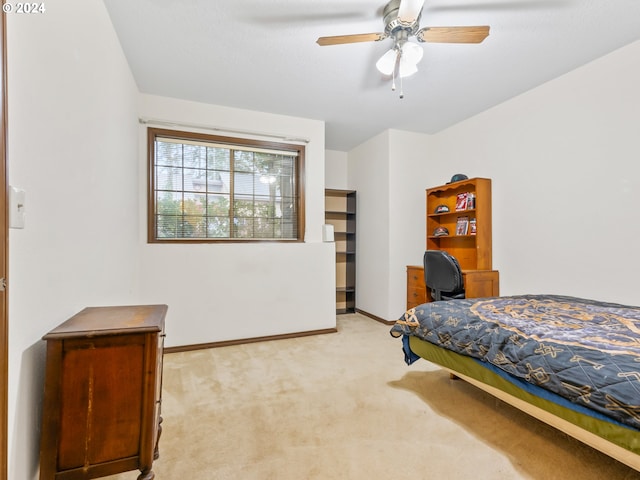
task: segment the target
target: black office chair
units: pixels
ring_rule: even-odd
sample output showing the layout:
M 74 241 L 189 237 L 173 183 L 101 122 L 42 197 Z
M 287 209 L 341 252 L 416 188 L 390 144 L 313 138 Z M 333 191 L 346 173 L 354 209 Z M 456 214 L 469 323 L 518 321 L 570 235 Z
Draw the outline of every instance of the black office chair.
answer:
M 424 271 L 426 288 L 431 290 L 431 296 L 434 301 L 460 299 L 464 299 L 465 295 L 462 274 L 459 264 L 456 258 L 445 251 L 439 250 L 426 250 L 424 256 Z

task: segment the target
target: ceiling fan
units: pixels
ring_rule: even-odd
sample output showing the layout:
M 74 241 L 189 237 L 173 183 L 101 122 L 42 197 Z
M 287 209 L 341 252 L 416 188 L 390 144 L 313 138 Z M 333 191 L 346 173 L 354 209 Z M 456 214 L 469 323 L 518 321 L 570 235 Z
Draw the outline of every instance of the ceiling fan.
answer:
M 489 34 L 489 26 L 426 27 L 420 28 L 420 18 L 425 0 L 391 0 L 383 9 L 384 32 L 376 33 L 355 34 L 321 37 L 317 39 L 318 45 L 323 46 L 385 40 L 390 37 L 393 41 L 392 48 L 382 56 L 376 64 L 377 69 L 385 75 L 393 77 L 392 89 L 395 90 L 395 77 L 403 78 L 417 72 L 417 65 L 423 56 L 423 50 L 415 43 L 408 41 L 413 36 L 418 42 L 441 43 L 481 43 Z M 404 97 L 401 92 L 400 98 Z

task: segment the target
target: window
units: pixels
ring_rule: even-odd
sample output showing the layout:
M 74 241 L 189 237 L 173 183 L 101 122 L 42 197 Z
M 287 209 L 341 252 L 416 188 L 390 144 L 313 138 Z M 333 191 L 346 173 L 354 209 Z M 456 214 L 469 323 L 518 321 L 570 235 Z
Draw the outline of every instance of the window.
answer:
M 148 242 L 302 241 L 304 232 L 304 206 L 302 186 L 304 153 L 304 146 L 148 128 L 149 176 Z

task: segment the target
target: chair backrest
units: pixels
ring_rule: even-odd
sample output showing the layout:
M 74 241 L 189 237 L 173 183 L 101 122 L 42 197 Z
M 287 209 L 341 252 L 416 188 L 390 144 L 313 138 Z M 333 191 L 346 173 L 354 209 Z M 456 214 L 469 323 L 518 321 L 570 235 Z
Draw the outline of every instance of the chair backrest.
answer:
M 433 300 L 448 300 L 456 298 L 464 298 L 464 288 L 462 274 L 459 264 L 456 258 L 445 251 L 441 250 L 426 250 L 424 256 L 424 271 L 426 287 L 431 290 Z

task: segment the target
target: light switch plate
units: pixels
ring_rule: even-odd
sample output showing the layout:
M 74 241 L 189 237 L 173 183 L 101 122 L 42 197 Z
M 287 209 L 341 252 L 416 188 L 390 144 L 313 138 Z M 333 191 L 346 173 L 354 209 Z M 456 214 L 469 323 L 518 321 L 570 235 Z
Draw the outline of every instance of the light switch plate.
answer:
M 26 205 L 25 207 L 26 193 L 24 190 L 11 186 L 9 188 L 9 228 L 15 228 L 22 229 L 25 227 Z

